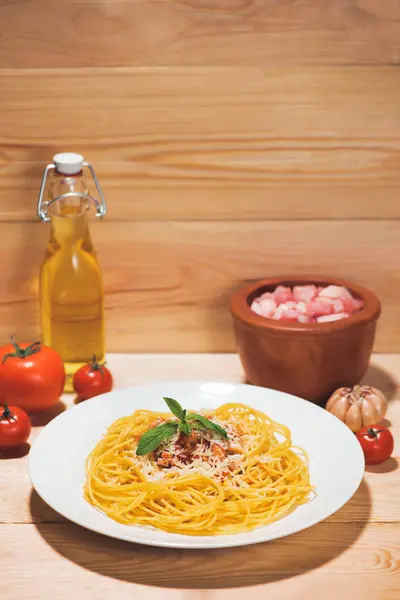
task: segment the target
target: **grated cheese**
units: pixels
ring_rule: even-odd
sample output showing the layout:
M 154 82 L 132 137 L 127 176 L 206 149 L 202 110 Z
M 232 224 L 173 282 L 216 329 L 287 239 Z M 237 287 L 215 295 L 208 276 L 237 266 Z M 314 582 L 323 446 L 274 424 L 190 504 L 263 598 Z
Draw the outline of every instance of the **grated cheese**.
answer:
M 174 475 L 183 476 L 197 474 L 212 478 L 219 481 L 224 479 L 231 474 L 231 484 L 237 487 L 248 487 L 248 483 L 242 479 L 241 465 L 246 460 L 245 453 L 246 447 L 250 447 L 259 441 L 255 435 L 249 435 L 239 436 L 236 430 L 229 424 L 213 418 L 213 421 L 225 429 L 229 437 L 229 441 L 225 440 L 215 432 L 210 430 L 204 431 L 197 431 L 201 441 L 195 447 L 196 458 L 192 456 L 189 464 L 182 461 L 178 458 L 186 453 L 184 448 L 177 449 L 175 445 L 178 441 L 180 436 L 179 432 L 159 446 L 158 453 L 169 452 L 177 463 L 166 468 L 159 466 L 152 455 L 138 456 L 134 453 L 132 458 L 134 463 L 139 466 L 143 475 L 150 481 L 159 481 Z M 239 452 L 232 454 L 228 454 L 223 458 L 213 455 L 213 447 L 216 444 L 227 451 L 229 447 Z M 264 455 L 255 457 L 260 462 L 267 463 L 277 460 L 272 457 Z M 207 444 L 202 441 L 207 441 Z

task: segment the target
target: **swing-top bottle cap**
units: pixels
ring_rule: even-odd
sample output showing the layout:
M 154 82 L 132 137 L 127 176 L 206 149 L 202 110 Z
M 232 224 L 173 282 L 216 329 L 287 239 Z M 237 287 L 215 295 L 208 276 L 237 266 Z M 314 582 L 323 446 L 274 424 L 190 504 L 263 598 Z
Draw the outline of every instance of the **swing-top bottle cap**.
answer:
M 71 175 L 79 173 L 81 170 L 84 162 L 84 158 L 81 154 L 67 152 L 57 154 L 53 157 L 53 161 L 58 172 L 67 175 Z

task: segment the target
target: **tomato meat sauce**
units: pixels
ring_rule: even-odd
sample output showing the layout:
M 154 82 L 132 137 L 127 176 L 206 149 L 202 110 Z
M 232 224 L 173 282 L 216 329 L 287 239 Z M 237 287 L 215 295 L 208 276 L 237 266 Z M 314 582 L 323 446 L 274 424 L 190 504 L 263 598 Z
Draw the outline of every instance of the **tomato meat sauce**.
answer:
M 237 468 L 237 456 L 243 453 L 240 433 L 229 426 L 229 441 L 222 440 L 218 436 L 214 437 L 212 433 L 193 429 L 189 435 L 179 432 L 175 439 L 161 446 L 151 453 L 151 458 L 160 470 L 165 470 L 175 467 L 180 468 L 184 466 L 199 462 L 206 463 L 211 466 L 223 466 L 222 475 L 225 476 Z M 163 419 L 159 417 L 151 423 L 150 429 L 164 423 Z

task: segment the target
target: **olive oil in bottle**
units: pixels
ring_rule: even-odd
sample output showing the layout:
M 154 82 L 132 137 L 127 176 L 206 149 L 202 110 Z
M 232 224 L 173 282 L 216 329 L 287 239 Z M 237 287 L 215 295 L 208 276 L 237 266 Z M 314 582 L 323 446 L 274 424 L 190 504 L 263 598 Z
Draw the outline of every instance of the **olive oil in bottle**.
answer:
M 90 236 L 88 218 L 92 204 L 96 205 L 96 216 L 101 217 L 107 212 L 101 189 L 92 166 L 85 162 L 81 155 L 73 153 L 62 153 L 53 157 L 54 163 L 46 167 L 39 196 L 38 215 L 44 221 L 50 221 L 50 236 L 40 275 L 40 311 L 43 343 L 52 347 L 59 352 L 64 361 L 67 376 L 65 391 L 73 391 L 72 382 L 73 375 L 78 368 L 91 360 L 95 354 L 98 361 L 103 361 L 105 352 L 104 325 L 104 295 L 101 271 Z M 89 195 L 85 174 L 87 168 L 91 171 L 101 201 Z M 48 201 L 43 200 L 46 192 Z

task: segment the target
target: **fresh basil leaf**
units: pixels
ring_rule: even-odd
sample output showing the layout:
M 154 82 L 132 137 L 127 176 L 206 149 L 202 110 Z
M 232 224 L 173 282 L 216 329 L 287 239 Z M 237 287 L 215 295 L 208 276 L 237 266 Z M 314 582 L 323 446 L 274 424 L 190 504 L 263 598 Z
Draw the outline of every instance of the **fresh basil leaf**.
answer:
M 202 426 L 209 430 L 215 431 L 219 435 L 225 439 L 229 439 L 226 431 L 222 427 L 210 420 L 201 415 L 193 413 L 186 414 L 188 420 L 199 422 L 198 423 Z
M 180 421 L 179 424 L 179 429 L 187 436 L 191 433 L 192 429 L 191 425 L 186 421 Z
M 164 400 L 168 406 L 169 409 L 176 417 L 180 419 L 184 419 L 184 411 L 182 407 L 178 401 L 172 398 L 164 397 Z
M 171 437 L 176 432 L 178 427 L 178 423 L 174 422 L 168 422 L 157 426 L 149 430 L 142 435 L 136 450 L 136 455 L 145 455 L 153 451 L 165 440 Z
M 205 432 L 207 431 L 207 427 L 206 427 L 199 422 L 200 421 L 192 421 L 192 425 L 193 429 L 197 430 L 198 431 Z

